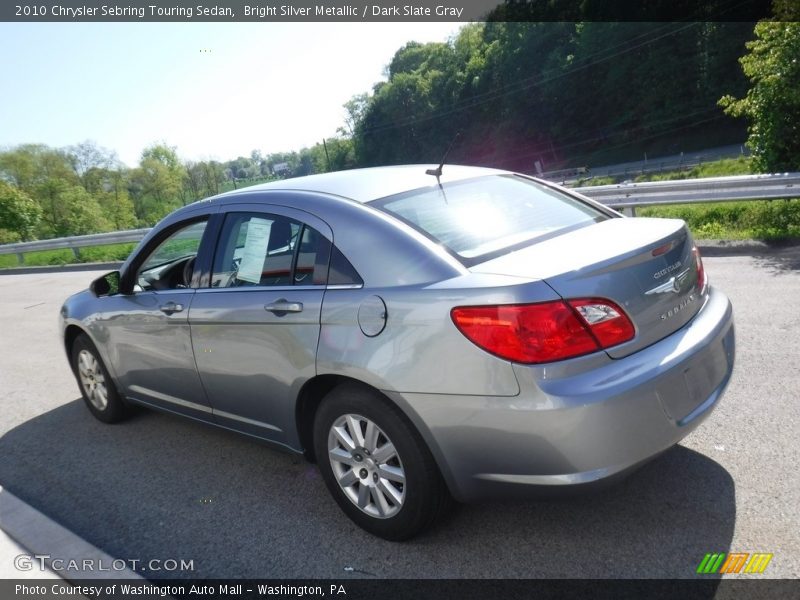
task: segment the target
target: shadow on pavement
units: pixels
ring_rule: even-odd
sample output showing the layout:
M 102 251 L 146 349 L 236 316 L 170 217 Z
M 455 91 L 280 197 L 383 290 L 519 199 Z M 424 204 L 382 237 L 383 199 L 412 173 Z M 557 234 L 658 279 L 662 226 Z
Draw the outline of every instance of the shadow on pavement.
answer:
M 800 270 L 800 245 L 779 249 L 773 252 L 765 253 L 755 253 L 753 257 L 760 261 L 766 267 L 778 272 L 789 271 L 796 271 Z
M 794 240 L 785 244 L 774 244 L 770 245 L 759 242 L 731 242 L 725 245 L 719 245 L 701 246 L 701 253 L 703 257 L 713 257 L 746 256 L 753 257 L 764 267 L 778 273 L 788 271 L 795 271 L 800 270 L 800 242 Z
M 431 532 L 404 544 L 385 542 L 359 530 L 337 509 L 315 468 L 301 458 L 277 452 L 244 437 L 171 416 L 144 411 L 125 423 L 109 426 L 95 421 L 78 399 L 20 425 L 0 438 L 0 483 L 16 495 L 115 558 L 145 560 L 144 577 L 309 577 L 496 578 L 560 577 L 691 577 L 705 553 L 729 551 L 736 515 L 734 481 L 722 467 L 707 457 L 678 445 L 624 481 L 607 490 L 583 496 L 543 501 L 519 501 L 462 506 Z M 194 569 L 170 572 L 147 570 L 147 560 L 192 560 Z

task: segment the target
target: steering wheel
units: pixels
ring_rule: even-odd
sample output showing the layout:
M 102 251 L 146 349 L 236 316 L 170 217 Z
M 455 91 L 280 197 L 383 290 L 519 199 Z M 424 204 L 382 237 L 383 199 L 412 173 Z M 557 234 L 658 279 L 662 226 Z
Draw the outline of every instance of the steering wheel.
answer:
M 182 275 L 183 284 L 187 287 L 190 287 L 195 264 L 196 262 L 196 255 L 187 260 L 183 266 Z

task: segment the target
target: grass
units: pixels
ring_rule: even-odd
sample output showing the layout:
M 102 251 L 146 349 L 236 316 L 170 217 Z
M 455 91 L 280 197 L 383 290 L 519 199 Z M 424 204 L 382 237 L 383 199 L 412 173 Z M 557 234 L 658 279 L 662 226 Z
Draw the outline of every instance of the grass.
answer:
M 682 179 L 704 178 L 752 174 L 752 158 L 740 156 L 732 159 L 723 159 L 716 161 L 705 163 L 686 170 L 670 171 L 670 172 L 641 175 L 635 178 L 635 182 L 652 181 L 664 181 Z
M 24 255 L 24 266 L 44 266 L 99 262 L 120 262 L 124 261 L 137 244 L 127 243 L 83 248 L 79 250 L 80 258 L 76 257 L 70 249 L 31 252 Z M 8 255 L 0 255 L 0 268 L 10 268 L 20 266 L 15 253 Z
M 634 182 L 663 181 L 686 179 L 716 177 L 753 174 L 752 161 L 750 157 L 740 157 L 709 162 L 690 168 L 664 172 L 643 174 L 635 177 Z M 578 179 L 575 185 L 577 187 L 584 187 L 617 184 L 629 179 L 631 175 L 620 175 L 616 176 L 601 176 L 584 179 Z
M 644 217 L 679 218 L 685 220 L 696 239 L 759 239 L 767 241 L 783 241 L 794 238 L 800 238 L 800 199 L 785 200 L 725 202 L 696 205 L 678 205 L 642 208 L 637 210 L 637 215 Z
M 800 238 L 800 199 L 765 201 L 745 201 L 693 204 L 641 208 L 636 212 L 640 216 L 684 219 L 695 237 L 702 239 L 759 239 L 767 241 L 783 241 L 794 238 Z M 747 156 L 733 159 L 726 159 L 703 164 L 688 170 L 638 176 L 635 181 L 663 181 L 679 179 L 701 178 L 753 174 L 752 161 Z

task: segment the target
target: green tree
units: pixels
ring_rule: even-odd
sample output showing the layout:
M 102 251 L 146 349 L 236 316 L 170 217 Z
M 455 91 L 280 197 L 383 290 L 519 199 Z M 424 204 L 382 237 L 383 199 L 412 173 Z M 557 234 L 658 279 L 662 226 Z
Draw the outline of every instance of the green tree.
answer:
M 57 236 L 74 235 L 80 235 L 104 231 L 109 231 L 113 229 L 112 225 L 107 219 L 97 199 L 90 194 L 82 186 L 67 186 L 61 191 L 59 198 L 61 205 L 61 221 L 58 228 L 55 232 Z
M 96 198 L 88 191 L 75 168 L 74 157 L 69 150 L 55 149 L 44 145 L 26 144 L 0 154 L 0 172 L 20 190 L 37 203 L 41 210 L 41 218 L 37 225 L 35 234 L 39 237 L 66 236 L 109 230 L 111 226 Z
M 719 102 L 725 109 L 726 113 L 736 117 L 745 117 L 748 121 L 748 145 L 752 150 L 756 168 L 765 172 L 800 170 L 800 22 L 761 21 L 755 27 L 756 39 L 747 44 L 748 53 L 740 59 L 743 71 L 752 84 L 744 97 L 737 99 L 730 95 L 723 96 Z
M 528 171 L 541 159 L 554 169 L 569 160 L 578 161 L 603 153 L 602 160 L 617 147 L 613 158 L 641 157 L 642 152 L 693 150 L 692 144 L 718 144 L 742 140 L 743 126 L 727 119 L 716 103 L 723 90 L 733 94 L 746 91 L 746 77 L 730 70 L 752 34 L 752 23 L 694 22 L 604 22 L 580 18 L 557 22 L 490 22 L 465 26 L 447 43 L 420 44 L 411 41 L 396 52 L 385 72 L 387 79 L 374 85 L 371 96 L 357 96 L 345 107 L 348 112 L 343 133 L 352 132 L 355 155 L 360 166 L 409 162 L 437 162 L 458 131 L 463 133 L 447 159 Z M 577 16 L 592 6 L 573 8 Z M 556 4 L 536 2 L 532 7 Z
M 128 171 L 120 165 L 118 169 L 101 169 L 102 181 L 102 187 L 93 194 L 101 208 L 105 219 L 110 222 L 115 230 L 129 229 L 135 226 L 137 221 L 134 210 L 134 204 L 128 192 Z
M 0 244 L 18 240 L 26 241 L 32 239 L 35 230 L 41 218 L 42 212 L 40 206 L 32 199 L 16 187 L 0 180 Z
M 128 192 L 129 178 L 128 170 L 121 162 L 114 151 L 101 147 L 89 140 L 80 144 L 68 147 L 67 151 L 74 170 L 84 188 L 99 204 L 104 218 L 116 230 L 128 229 L 136 225 L 136 219 L 133 202 Z
M 111 225 L 104 215 L 97 200 L 81 186 L 60 179 L 50 178 L 38 185 L 36 191 L 36 196 L 42 208 L 43 216 L 39 229 L 40 237 L 57 237 L 86 234 L 111 230 Z
M 343 105 L 345 112 L 345 126 L 339 129 L 340 133 L 346 135 L 353 136 L 357 126 L 361 119 L 369 101 L 369 95 L 365 93 L 355 95 Z
M 50 180 L 56 180 L 73 184 L 81 184 L 79 179 L 73 168 L 71 157 L 68 152 L 39 144 L 24 144 L 0 154 L 0 173 L 4 174 L 6 178 L 31 197 L 37 199 L 35 192 L 36 188 Z
M 139 167 L 132 171 L 130 179 L 130 191 L 134 204 L 135 214 L 140 224 L 151 225 L 182 204 L 188 203 L 189 199 L 184 192 L 185 168 L 178 158 L 176 148 L 160 143 L 148 147 L 142 153 Z

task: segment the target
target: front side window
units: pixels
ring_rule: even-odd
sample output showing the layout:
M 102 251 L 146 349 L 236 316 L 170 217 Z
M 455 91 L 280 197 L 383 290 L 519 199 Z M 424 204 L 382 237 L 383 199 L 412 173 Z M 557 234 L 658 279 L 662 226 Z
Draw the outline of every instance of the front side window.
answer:
M 190 287 L 197 255 L 208 221 L 204 219 L 181 227 L 174 231 L 155 248 L 143 261 L 137 271 L 135 291 L 167 290 Z
M 521 177 L 501 175 L 476 178 L 410 192 L 374 201 L 370 204 L 400 218 L 443 245 L 467 263 L 474 263 L 509 249 L 564 230 L 594 223 L 611 217 L 596 208 L 546 186 Z
M 313 228 L 285 217 L 263 213 L 231 213 L 226 216 L 215 254 L 211 282 L 211 287 L 220 288 L 262 286 L 323 285 L 326 281 L 330 242 Z

